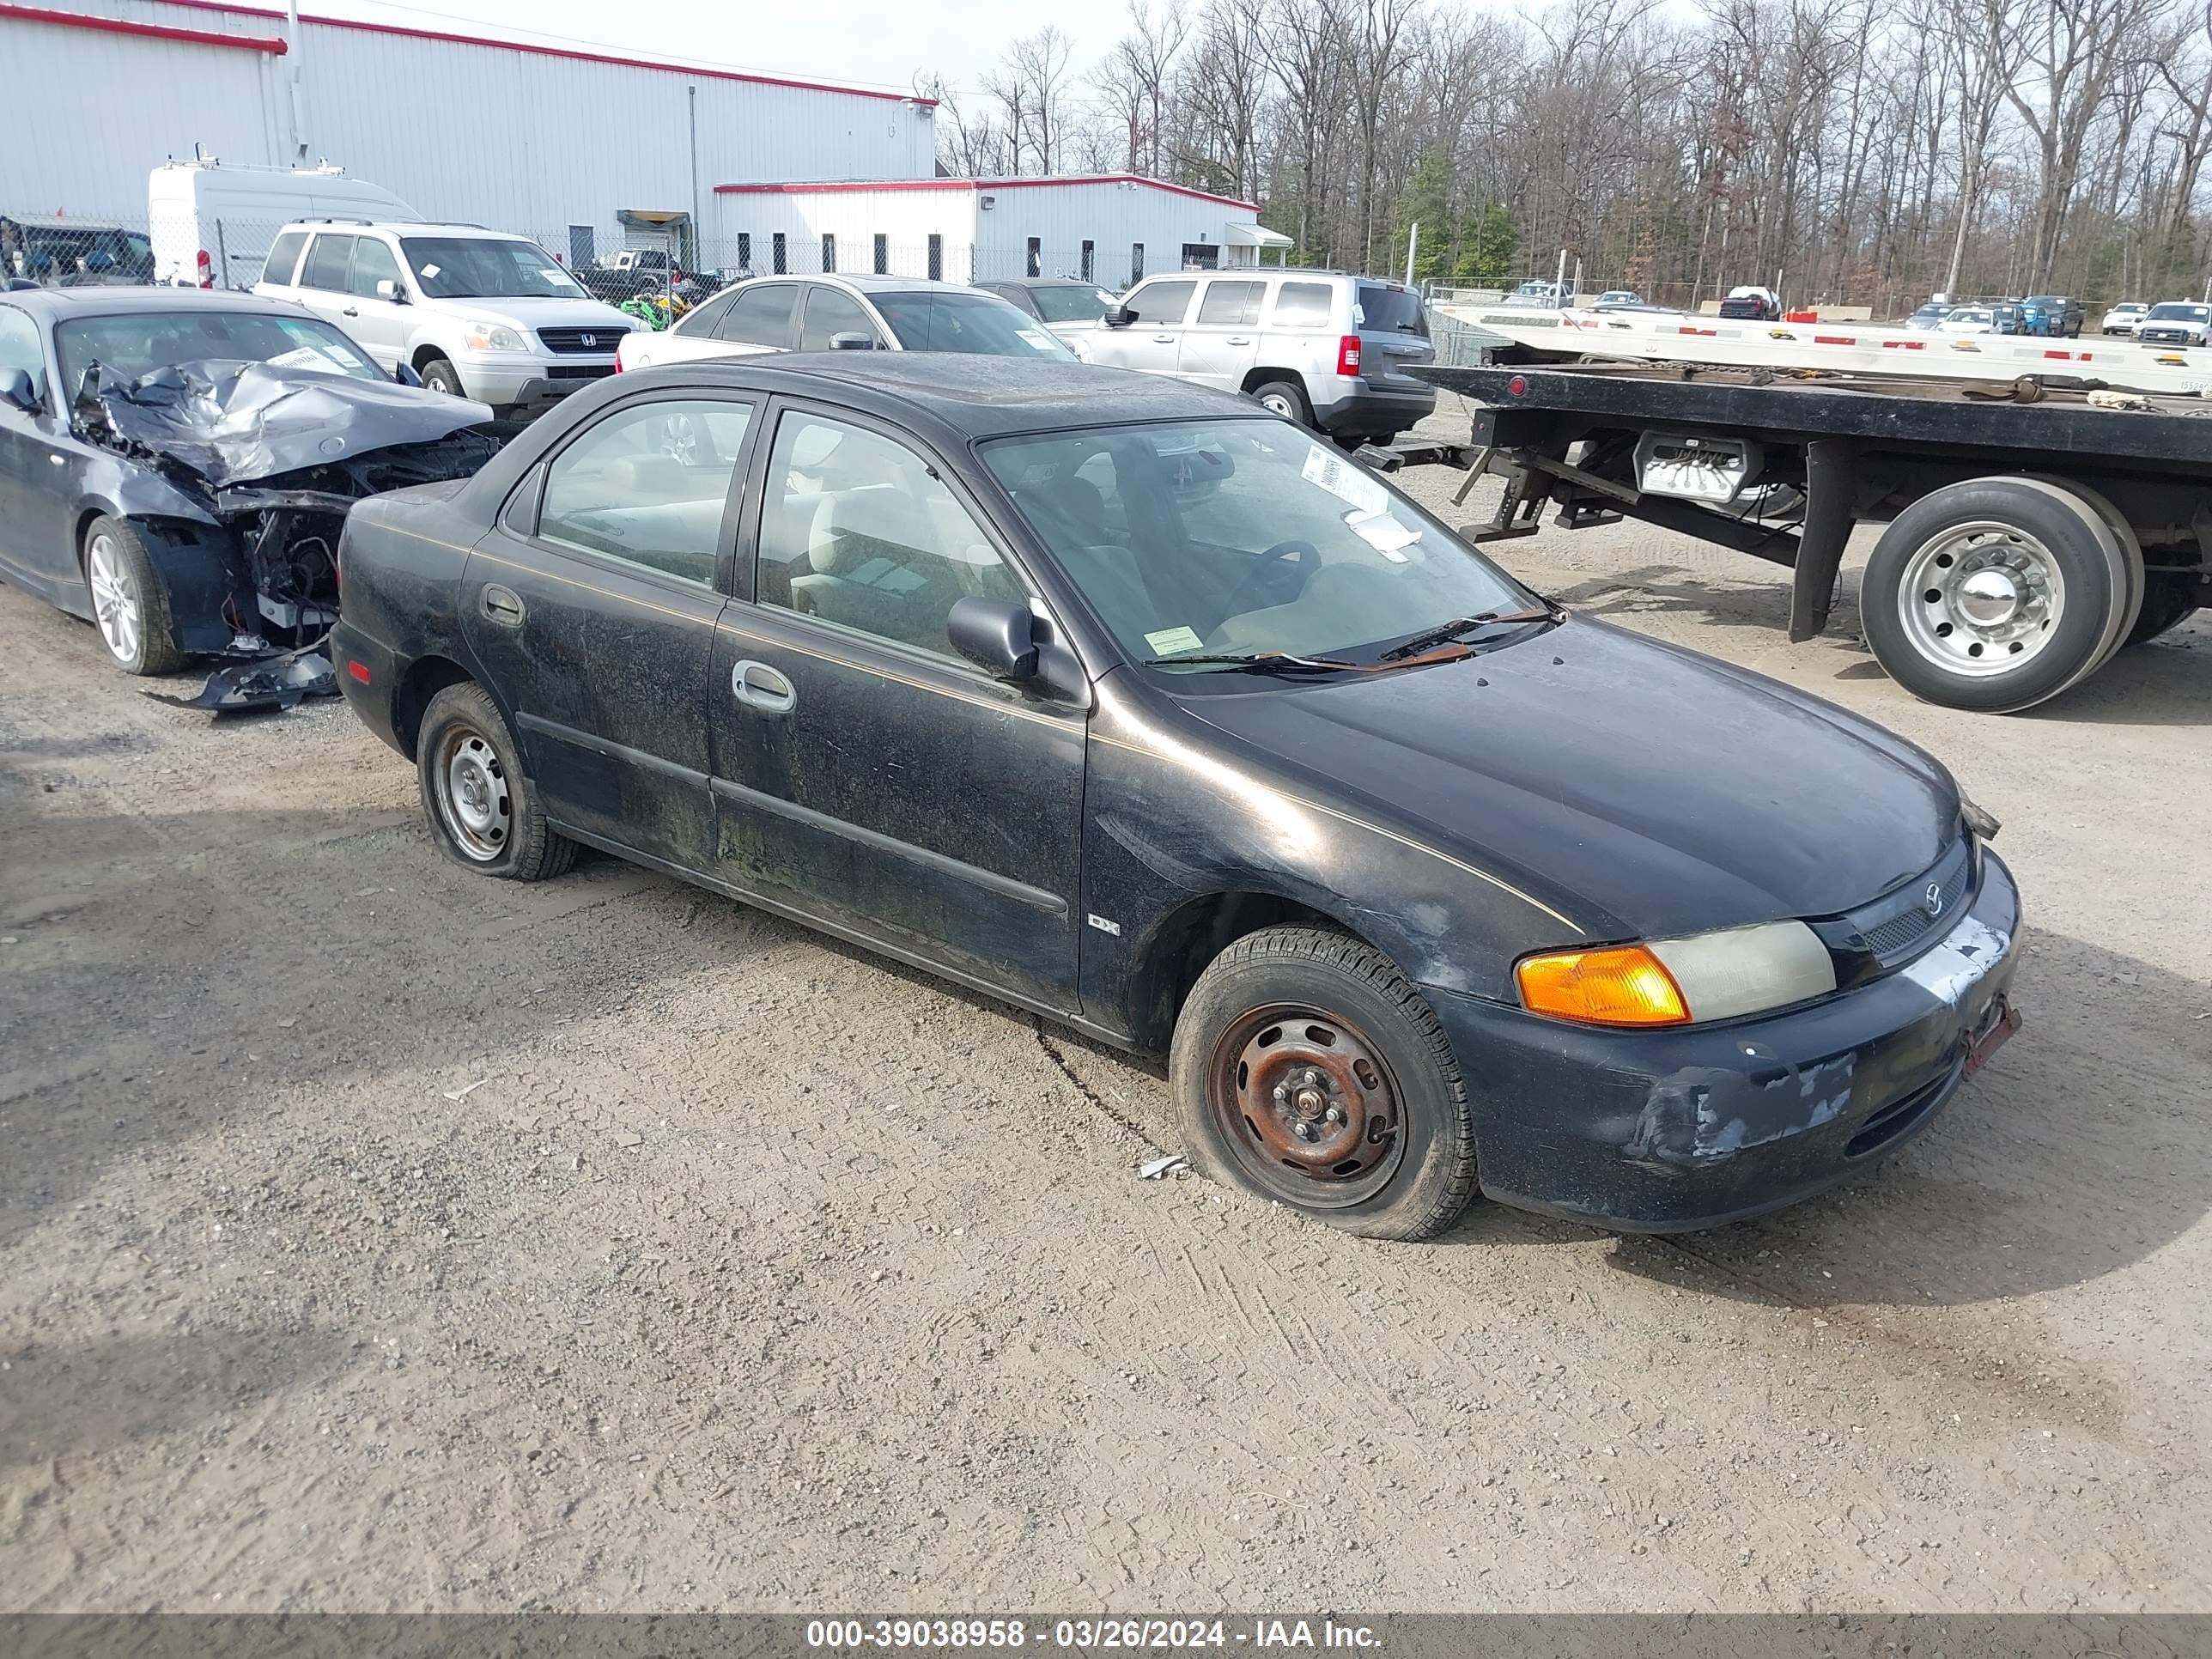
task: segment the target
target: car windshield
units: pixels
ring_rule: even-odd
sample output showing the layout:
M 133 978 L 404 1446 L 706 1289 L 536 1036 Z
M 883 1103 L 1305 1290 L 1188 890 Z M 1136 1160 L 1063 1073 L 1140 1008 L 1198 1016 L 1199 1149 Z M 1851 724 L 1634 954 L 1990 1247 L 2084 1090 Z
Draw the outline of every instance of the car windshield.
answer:
M 94 361 L 134 380 L 160 369 L 207 360 L 246 361 L 324 370 L 371 380 L 386 378 L 375 363 L 337 328 L 311 317 L 228 310 L 139 312 L 64 320 L 55 331 L 64 386 L 74 389 Z
M 1237 671 L 1238 663 L 1177 663 L 1179 657 L 1282 655 L 1382 663 L 1386 653 L 1442 629 L 1477 635 L 1495 617 L 1516 618 L 1542 604 L 1365 467 L 1285 422 L 1231 418 L 1181 423 L 1127 425 L 991 441 L 980 452 L 1022 514 L 1129 655 L 1179 677 Z
M 872 293 L 869 297 L 905 350 L 933 351 L 1073 361 L 1073 354 L 1034 319 L 1006 301 L 985 294 L 916 290 Z
M 2168 302 L 2157 305 L 2148 312 L 2149 319 L 2155 320 L 2201 321 L 2212 315 L 2212 308 L 2203 305 Z
M 1029 292 L 1043 320 L 1048 323 L 1096 321 L 1115 302 L 1102 289 L 1083 287 L 1051 287 L 1033 289 Z
M 586 293 L 549 253 L 533 243 L 497 238 L 406 237 L 400 242 L 409 264 L 426 295 L 437 299 L 514 297 L 589 298 Z
M 1950 307 L 1931 304 L 1920 307 L 1912 315 L 1915 319 L 1939 319 L 1949 314 Z

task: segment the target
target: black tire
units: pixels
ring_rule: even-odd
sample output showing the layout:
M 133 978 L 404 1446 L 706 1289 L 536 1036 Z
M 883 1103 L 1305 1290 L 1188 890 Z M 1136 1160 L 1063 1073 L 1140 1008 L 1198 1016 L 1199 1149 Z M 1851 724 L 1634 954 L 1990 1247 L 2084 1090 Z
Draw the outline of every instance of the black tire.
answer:
M 1461 1214 L 1476 1191 L 1476 1148 L 1466 1088 L 1440 1023 L 1417 990 L 1383 954 L 1351 936 L 1316 928 L 1283 926 L 1251 933 L 1230 945 L 1200 975 L 1178 1015 L 1170 1052 L 1170 1081 L 1188 1156 L 1200 1173 L 1346 1231 L 1370 1237 L 1407 1240 L 1433 1237 Z M 1287 1145 L 1271 1149 L 1261 1124 Z M 1310 1163 L 1296 1166 L 1285 1153 L 1295 1150 Z
M 1905 509 L 1886 531 L 1870 556 L 1862 585 L 1861 612 L 1869 647 L 1885 671 L 1912 694 L 1929 702 L 1983 713 L 2016 713 L 2058 695 L 2099 665 L 2117 636 L 2130 595 L 2126 566 L 2120 547 L 2096 508 L 2080 496 L 2045 483 L 2021 477 L 1969 480 L 1933 491 Z M 1955 671 L 1935 650 L 1914 640 L 1932 637 L 1941 621 L 1909 629 L 1900 610 L 1921 596 L 1904 592 L 1924 550 L 1936 558 L 1948 534 L 1974 523 L 1999 526 L 2034 543 L 2046 553 L 2063 599 L 2057 616 L 2021 649 L 2019 668 L 1972 666 Z
M 2111 533 L 2112 541 L 2106 550 L 2109 556 L 2118 556 L 2124 583 L 2123 602 L 2106 624 L 2106 644 L 2098 659 L 2076 679 L 2085 678 L 2102 667 L 2125 645 L 2136 621 L 2145 597 L 2148 580 L 2139 538 L 2133 528 L 2109 498 L 2090 487 L 2063 477 L 2037 474 L 2026 476 L 2081 499 L 2094 510 Z
M 478 874 L 532 883 L 560 876 L 574 866 L 578 845 L 551 830 L 522 764 L 518 747 L 495 702 L 481 686 L 466 682 L 446 687 L 433 697 L 422 717 L 417 745 L 418 783 L 425 815 L 434 838 L 447 858 Z M 481 826 L 472 822 L 480 806 L 485 821 Z
M 182 668 L 188 658 L 176 645 L 173 612 L 166 582 L 131 526 L 126 521 L 102 515 L 88 525 L 81 550 L 82 565 L 97 629 L 112 661 L 127 675 L 155 677 Z M 118 626 L 118 604 L 127 608 L 128 628 Z
M 448 359 L 437 356 L 422 364 L 419 373 L 426 388 L 456 398 L 467 396 L 457 371 Z
M 1316 424 L 1312 410 L 1303 387 L 1294 381 L 1271 379 L 1253 386 L 1247 394 L 1255 402 L 1307 428 L 1313 429 Z
M 2193 615 L 2202 606 L 2207 590 L 2201 577 L 2194 573 L 2151 572 L 2142 606 L 2124 643 L 2129 646 L 2143 643 L 2170 631 Z

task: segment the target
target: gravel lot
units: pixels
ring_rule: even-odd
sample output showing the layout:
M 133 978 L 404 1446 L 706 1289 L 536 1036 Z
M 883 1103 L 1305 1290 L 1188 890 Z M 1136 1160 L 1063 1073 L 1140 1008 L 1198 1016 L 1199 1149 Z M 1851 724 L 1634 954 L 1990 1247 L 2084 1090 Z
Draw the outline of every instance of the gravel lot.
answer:
M 703 893 L 604 860 L 535 890 L 472 879 L 431 851 L 409 769 L 334 704 L 223 726 L 149 702 L 109 671 L 90 628 L 0 590 L 0 1606 L 8 1610 L 1132 1608 L 2136 1610 L 2212 1608 L 2202 1518 L 2212 1510 L 2212 933 L 2203 840 L 2212 779 L 2212 615 L 2029 717 L 1980 720 L 1913 703 L 1853 643 L 1850 607 L 1825 640 L 1789 646 L 1783 572 L 1627 526 L 1507 544 L 1505 562 L 1569 605 L 1754 667 L 1868 713 L 1933 749 L 2000 818 L 2032 921 L 2019 994 L 2028 1023 L 1926 1137 L 1851 1188 L 1771 1219 L 1674 1242 L 1626 1241 L 1484 1206 L 1436 1245 L 1358 1243 L 1190 1179 L 1138 1181 L 1164 1108 L 1159 1077 L 1020 1015 Z M 1441 501 L 1456 474 L 1411 479 Z

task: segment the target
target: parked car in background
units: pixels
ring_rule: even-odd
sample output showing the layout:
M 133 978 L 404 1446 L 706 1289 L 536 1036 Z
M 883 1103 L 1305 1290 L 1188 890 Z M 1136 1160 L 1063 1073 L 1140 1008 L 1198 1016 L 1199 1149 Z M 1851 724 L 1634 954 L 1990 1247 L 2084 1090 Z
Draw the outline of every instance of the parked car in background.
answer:
M 1990 306 L 1975 304 L 1953 307 L 1937 325 L 1937 331 L 1951 335 L 1977 335 L 1996 332 L 1996 319 Z
M 2212 307 L 2196 302 L 2171 301 L 2156 304 L 2139 320 L 2135 331 L 2135 338 L 2145 343 L 2186 346 L 2205 345 L 2212 331 Z
M 258 657 L 276 639 L 297 644 L 322 633 L 337 614 L 336 547 L 348 499 L 396 485 L 465 476 L 495 452 L 495 441 L 465 430 L 489 418 L 489 410 L 399 384 L 340 331 L 299 307 L 240 294 L 157 288 L 86 287 L 0 294 L 0 575 L 68 612 L 93 620 L 113 661 L 128 674 L 162 674 L 198 653 Z M 252 487 L 302 492 L 279 502 L 257 500 Z
M 1595 307 L 1618 306 L 1644 306 L 1645 302 L 1640 295 L 1632 290 L 1607 290 L 1600 293 L 1593 302 Z
M 586 293 L 551 255 L 527 238 L 461 225 L 324 222 L 287 225 L 272 242 L 257 295 L 296 301 L 343 329 L 387 371 L 406 364 L 432 389 L 489 404 L 505 413 L 529 415 L 616 369 L 616 346 L 641 324 Z
M 1116 295 L 1095 283 L 1069 278 L 1025 278 L 979 283 L 976 286 L 1008 301 L 1038 320 L 1080 356 L 1083 340 L 1095 331 L 1100 318 L 1118 302 Z
M 261 280 L 271 243 L 281 228 L 297 221 L 349 219 L 368 222 L 420 222 L 422 216 L 392 192 L 332 166 L 293 168 L 228 163 L 204 158 L 156 166 L 149 174 L 148 206 L 154 281 L 167 284 L 247 289 Z
M 1502 303 L 1508 306 L 1557 308 L 1565 303 L 1565 292 L 1558 283 L 1539 279 L 1530 279 L 1522 283 L 1504 298 Z
M 1991 314 L 1991 332 L 2006 335 L 2021 335 L 2030 332 L 2027 312 L 2021 301 L 2005 301 L 1992 303 L 1987 307 Z
M 1777 320 L 1782 316 L 1783 305 L 1779 295 L 1771 289 L 1753 285 L 1735 287 L 1720 304 L 1718 313 L 1723 318 L 1740 319 Z
M 1954 308 L 1950 303 L 1932 301 L 1919 307 L 1905 319 L 1902 325 L 1908 328 L 1930 331 L 1938 330 Z
M 367 726 L 413 763 L 432 842 L 457 866 L 495 879 L 544 880 L 597 847 L 941 975 L 1122 1048 L 1165 1056 L 1178 1145 L 1206 1175 L 1354 1234 L 1412 1239 L 1445 1229 L 1476 1193 L 1602 1226 L 1677 1231 L 1771 1210 L 1848 1178 L 1926 1128 L 2008 1021 L 2020 902 L 1944 767 L 1899 737 L 1819 698 L 1549 605 L 1367 469 L 1237 398 L 1066 361 L 1026 368 L 939 355 L 853 353 L 808 362 L 691 362 L 596 387 L 553 414 L 458 490 L 404 491 L 361 505 L 347 526 L 337 681 Z
M 2117 304 L 2105 313 L 2100 321 L 2100 333 L 2108 336 L 2127 336 L 2134 334 L 2139 323 L 2150 310 L 2148 302 L 2124 301 Z
M 1235 273 L 1178 273 L 1148 278 L 1132 289 L 1085 341 L 1084 355 L 1091 362 L 1176 378 L 1251 397 L 1276 413 L 1353 446 L 1370 439 L 1388 440 L 1425 417 L 1435 407 L 1435 389 L 1405 371 L 1435 359 L 1427 317 L 1419 292 L 1395 283 L 1336 272 L 1269 270 Z
M 676 291 L 682 275 L 665 250 L 659 248 L 624 248 L 576 269 L 571 273 L 589 295 L 615 305 L 643 295 Z
M 2079 301 L 2067 296 L 2044 295 L 2028 296 L 2025 302 L 2030 319 L 2029 332 L 2057 337 L 2078 337 L 2085 324 L 2084 310 Z
M 1051 331 L 1006 300 L 965 285 L 893 276 L 762 277 L 716 293 L 665 331 L 632 335 L 621 343 L 617 365 L 626 371 L 693 359 L 749 356 L 767 352 L 847 350 L 939 351 L 1057 360 L 1073 356 Z
M 151 246 L 146 234 L 119 226 L 72 219 L 0 216 L 0 278 L 20 279 L 47 287 L 106 283 L 142 284 L 151 281 L 154 266 Z

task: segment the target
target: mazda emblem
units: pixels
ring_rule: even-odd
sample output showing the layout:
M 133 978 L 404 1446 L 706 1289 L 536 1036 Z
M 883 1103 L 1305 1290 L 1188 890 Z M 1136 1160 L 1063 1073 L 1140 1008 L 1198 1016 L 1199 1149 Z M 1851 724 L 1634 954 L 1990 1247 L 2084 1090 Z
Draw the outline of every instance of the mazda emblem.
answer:
M 580 337 L 581 344 L 586 348 L 595 347 L 597 343 L 596 336 L 591 333 L 585 333 Z
M 1940 917 L 1945 906 L 1945 901 L 1941 884 L 1932 882 L 1928 884 L 1923 895 L 1923 908 L 1925 914 L 1931 920 Z

